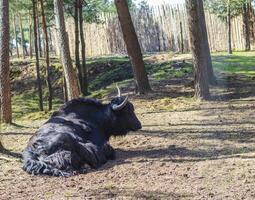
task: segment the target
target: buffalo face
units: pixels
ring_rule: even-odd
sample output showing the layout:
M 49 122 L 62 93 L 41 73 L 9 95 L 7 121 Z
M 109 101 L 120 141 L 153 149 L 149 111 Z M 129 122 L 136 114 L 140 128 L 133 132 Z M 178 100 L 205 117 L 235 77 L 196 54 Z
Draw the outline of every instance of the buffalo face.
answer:
M 124 135 L 128 133 L 130 131 L 136 131 L 142 128 L 141 123 L 137 117 L 135 113 L 133 104 L 128 101 L 128 97 L 124 97 L 123 96 L 119 97 L 115 97 L 111 102 L 111 108 L 115 116 L 116 116 L 112 134 L 115 135 Z

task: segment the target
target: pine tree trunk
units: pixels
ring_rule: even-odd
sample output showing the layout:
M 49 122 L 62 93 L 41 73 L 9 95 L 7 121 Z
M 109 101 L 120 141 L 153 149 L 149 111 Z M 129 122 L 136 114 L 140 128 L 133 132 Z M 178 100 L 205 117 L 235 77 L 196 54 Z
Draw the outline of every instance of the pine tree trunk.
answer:
M 17 16 L 13 15 L 13 26 L 15 34 L 16 48 L 17 57 L 20 58 L 19 50 L 18 39 L 17 31 L 16 24 L 16 17 Z
M 29 51 L 30 59 L 34 58 L 33 57 L 33 53 L 32 38 L 32 16 L 30 12 L 29 15 Z
M 9 4 L 8 0 L 0 0 L 0 121 L 1 121 L 5 123 L 11 123 L 12 119 L 11 102 L 11 98 L 10 77 L 10 73 L 9 52 Z
M 251 50 L 250 39 L 250 29 L 249 18 L 250 20 L 249 13 L 249 7 L 248 3 L 244 3 L 243 6 L 243 31 L 245 42 L 245 51 L 249 51 Z
M 50 65 L 49 50 L 48 33 L 47 28 L 46 19 L 45 15 L 44 10 L 43 0 L 40 0 L 41 7 L 42 21 L 42 25 L 44 33 L 45 41 L 45 49 L 46 67 L 46 80 L 49 92 L 48 98 L 48 102 L 49 110 L 52 110 L 52 103 L 53 93 L 51 81 L 50 74 Z
M 42 44 L 41 39 L 41 35 L 40 26 L 39 13 L 38 0 L 34 0 L 36 1 L 36 6 L 37 14 L 36 12 L 37 27 L 37 40 L 39 53 L 39 57 L 42 58 L 42 47 L 41 42 Z
M 82 1 L 80 0 L 79 13 L 79 22 L 80 34 L 81 48 L 81 52 L 82 64 L 81 68 L 82 74 L 82 84 L 83 84 L 81 88 L 82 90 L 82 94 L 85 96 L 89 94 L 88 91 L 88 77 L 87 73 L 86 58 L 86 49 L 84 36 L 83 25 L 83 12 L 82 7 L 83 9 Z
M 181 21 L 180 23 L 180 35 L 181 49 L 180 47 L 181 51 L 182 55 L 184 52 L 184 44 L 183 31 L 183 25 Z
M 79 83 L 81 90 L 82 91 L 83 84 L 82 81 L 82 75 L 80 63 L 80 59 L 79 44 L 80 44 L 79 39 L 79 15 L 78 17 L 79 13 L 78 14 L 79 7 L 78 9 L 79 5 L 79 0 L 75 0 L 74 3 L 74 19 L 75 31 L 74 36 L 75 34 L 75 63 L 77 71 L 78 71 Z
M 21 42 L 22 54 L 24 60 L 26 56 L 25 52 L 24 43 L 24 34 L 22 20 L 21 14 L 19 12 L 18 16 L 19 14 L 19 21 L 21 36 Z
M 205 38 L 204 33 L 205 35 L 203 28 L 202 29 L 201 12 L 200 8 L 201 10 L 200 4 L 201 6 L 202 0 L 186 0 L 186 8 L 188 16 L 188 22 L 190 38 L 191 50 L 193 58 L 194 72 L 195 95 L 196 98 L 202 100 L 206 100 L 210 97 L 208 80 L 207 65 L 207 58 L 205 57 L 204 50 L 204 40 L 200 38 Z
M 228 0 L 228 6 L 227 13 L 228 11 L 227 17 L 227 21 L 228 37 L 228 53 L 231 54 L 232 54 L 232 46 L 231 31 L 231 13 L 230 4 L 230 0 Z
M 66 83 L 67 88 L 68 98 L 70 100 L 79 97 L 80 93 L 76 74 L 72 64 L 72 60 L 71 59 L 69 45 L 68 41 L 68 37 L 65 26 L 64 14 L 63 7 L 63 0 L 54 0 L 54 10 L 55 14 L 56 24 L 58 35 L 59 45 L 61 53 L 61 57 L 63 66 Z
M 53 46 L 52 35 L 50 27 L 48 31 L 49 35 L 49 51 L 52 52 L 53 52 Z
M 128 54 L 130 58 L 133 69 L 136 85 L 139 93 L 143 94 L 144 93 L 150 92 L 151 90 L 149 83 L 148 78 L 143 60 L 143 58 L 138 40 L 130 14 L 128 7 L 127 1 L 125 0 L 115 0 L 115 4 L 116 6 L 119 19 L 123 35 L 124 40 L 126 45 Z
M 36 65 L 37 82 L 38 91 L 39 101 L 39 107 L 42 112 L 43 110 L 43 103 L 42 90 L 42 86 L 40 72 L 39 63 L 38 46 L 37 29 L 37 2 L 36 0 L 32 0 L 33 8 L 33 13 L 34 29 L 34 45 L 35 49 Z
M 205 16 L 204 10 L 203 1 L 198 1 L 199 9 L 200 12 L 200 16 L 199 20 L 201 20 L 201 26 L 203 33 L 203 41 L 204 47 L 203 51 L 205 55 L 204 56 L 207 61 L 207 67 L 208 79 L 210 84 L 215 85 L 216 83 L 216 78 L 214 74 L 212 63 L 210 49 L 209 45 L 207 29 L 206 25 Z

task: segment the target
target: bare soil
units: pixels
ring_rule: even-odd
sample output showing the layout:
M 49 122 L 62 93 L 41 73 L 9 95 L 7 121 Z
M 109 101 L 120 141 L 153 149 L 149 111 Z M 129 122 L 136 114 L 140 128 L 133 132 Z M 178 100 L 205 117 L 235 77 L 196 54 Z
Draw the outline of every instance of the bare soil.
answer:
M 117 153 L 117 159 L 109 162 L 97 170 L 88 170 L 87 173 L 67 178 L 32 176 L 22 171 L 19 159 L 19 154 L 25 146 L 27 141 L 43 121 L 37 121 L 23 125 L 15 124 L 7 129 L 2 135 L 3 145 L 9 149 L 0 152 L 0 199 L 6 200 L 21 199 L 54 199 L 58 200 L 65 199 L 203 199 L 255 199 L 255 116 L 254 112 L 255 106 L 255 84 L 246 80 L 245 77 L 219 74 L 219 84 L 212 89 L 212 101 L 206 102 L 196 102 L 192 100 L 184 100 L 180 97 L 188 97 L 192 95 L 193 89 L 187 86 L 191 78 L 157 83 L 153 84 L 154 93 L 146 96 L 138 97 L 134 96 L 130 99 L 135 105 L 137 114 L 143 125 L 143 129 L 120 138 L 114 138 L 110 141 Z

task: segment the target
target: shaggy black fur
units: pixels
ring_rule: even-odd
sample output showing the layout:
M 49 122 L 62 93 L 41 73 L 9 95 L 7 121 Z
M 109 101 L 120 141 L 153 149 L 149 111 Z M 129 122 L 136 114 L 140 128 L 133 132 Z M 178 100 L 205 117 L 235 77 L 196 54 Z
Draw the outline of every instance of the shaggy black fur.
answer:
M 37 175 L 40 174 L 55 176 L 69 176 L 82 169 L 83 164 L 87 164 L 94 168 L 99 167 L 110 159 L 114 159 L 115 155 L 114 149 L 108 144 L 108 141 L 111 136 L 125 135 L 130 131 L 135 131 L 141 128 L 141 124 L 135 114 L 133 105 L 129 102 L 125 105 L 125 107 L 118 111 L 113 110 L 113 105 L 120 105 L 123 101 L 125 97 L 116 97 L 108 104 L 103 104 L 97 100 L 86 98 L 80 98 L 72 100 L 63 105 L 57 112 L 53 113 L 51 117 L 37 132 L 29 141 L 28 145 L 23 153 L 23 169 L 29 173 Z

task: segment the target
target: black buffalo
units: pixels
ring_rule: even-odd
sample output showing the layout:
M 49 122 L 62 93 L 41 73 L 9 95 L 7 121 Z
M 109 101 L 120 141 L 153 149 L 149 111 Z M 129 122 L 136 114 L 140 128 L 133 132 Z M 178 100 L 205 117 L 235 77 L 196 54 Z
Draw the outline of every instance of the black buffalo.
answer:
M 65 104 L 56 112 L 50 118 L 37 132 L 29 141 L 28 145 L 23 153 L 23 169 L 27 172 L 31 174 L 37 175 L 41 174 L 55 176 L 70 176 L 81 170 L 84 164 L 88 164 L 91 168 L 96 168 L 107 162 L 107 160 L 115 158 L 115 153 L 113 148 L 109 145 L 108 141 L 111 136 L 118 136 L 125 135 L 130 131 L 135 131 L 141 129 L 141 124 L 135 114 L 133 105 L 129 102 L 127 97 L 120 96 L 113 98 L 109 104 L 103 104 L 97 100 L 88 98 L 80 98 L 71 100 Z

